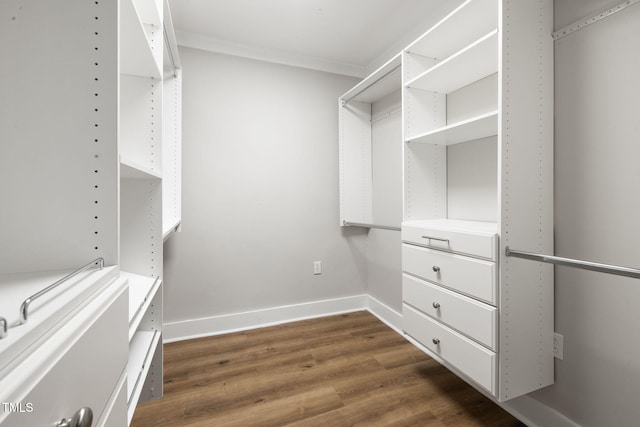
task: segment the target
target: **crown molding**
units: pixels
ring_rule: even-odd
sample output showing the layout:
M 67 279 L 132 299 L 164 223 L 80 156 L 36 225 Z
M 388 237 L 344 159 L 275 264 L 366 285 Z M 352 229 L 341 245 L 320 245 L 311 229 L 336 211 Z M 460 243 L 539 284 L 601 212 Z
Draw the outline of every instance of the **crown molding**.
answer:
M 263 61 L 313 70 L 362 78 L 366 75 L 366 67 L 360 65 L 333 61 L 313 56 L 294 54 L 277 50 L 267 49 L 246 45 L 208 37 L 193 33 L 180 31 L 176 31 L 178 45 L 191 48 Z

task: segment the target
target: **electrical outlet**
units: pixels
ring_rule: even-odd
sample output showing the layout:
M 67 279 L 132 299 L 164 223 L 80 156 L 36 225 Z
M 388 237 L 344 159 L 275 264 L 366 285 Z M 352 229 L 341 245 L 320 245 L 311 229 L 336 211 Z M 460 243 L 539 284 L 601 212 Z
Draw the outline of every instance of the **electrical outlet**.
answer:
M 554 333 L 553 349 L 554 353 L 554 357 L 563 360 L 563 343 L 564 339 L 563 335 L 556 333 Z
M 313 265 L 314 271 L 313 275 L 320 275 L 322 272 L 322 266 L 321 261 L 314 261 Z

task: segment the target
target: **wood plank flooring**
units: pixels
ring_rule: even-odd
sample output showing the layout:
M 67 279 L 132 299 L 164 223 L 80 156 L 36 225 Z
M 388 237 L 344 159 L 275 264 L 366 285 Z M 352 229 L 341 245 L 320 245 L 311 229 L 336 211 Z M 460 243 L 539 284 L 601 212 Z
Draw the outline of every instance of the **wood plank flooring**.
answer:
M 363 311 L 224 335 L 166 344 L 164 366 L 164 398 L 138 405 L 132 427 L 163 426 L 324 426 L 469 426 L 522 426 L 517 420 L 411 344 L 368 312 Z

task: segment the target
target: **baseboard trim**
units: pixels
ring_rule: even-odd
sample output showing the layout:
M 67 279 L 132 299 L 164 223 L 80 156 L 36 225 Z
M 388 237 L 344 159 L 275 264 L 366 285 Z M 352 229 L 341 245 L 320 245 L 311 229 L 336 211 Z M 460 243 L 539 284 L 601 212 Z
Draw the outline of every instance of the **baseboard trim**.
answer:
M 523 423 L 529 427 L 581 427 L 579 425 L 556 410 L 548 406 L 527 394 L 509 401 L 500 403 L 495 402 Z
M 367 294 L 367 310 L 375 316 L 381 321 L 401 335 L 404 335 L 402 328 L 402 315 L 377 299 Z
M 294 321 L 303 320 L 363 310 L 368 309 L 368 296 L 363 294 L 354 296 L 283 306 L 232 314 L 167 323 L 163 324 L 163 342 L 167 343 L 190 339 L 223 334 L 271 326 Z

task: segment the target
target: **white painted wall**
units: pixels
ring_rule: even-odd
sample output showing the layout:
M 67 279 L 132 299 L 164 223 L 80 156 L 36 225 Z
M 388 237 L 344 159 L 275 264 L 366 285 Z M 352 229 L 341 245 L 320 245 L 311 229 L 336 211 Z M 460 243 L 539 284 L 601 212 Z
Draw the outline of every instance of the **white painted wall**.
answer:
M 640 268 L 640 78 L 640 3 L 555 41 L 555 247 L 556 255 Z M 640 419 L 640 342 L 639 338 L 640 318 L 640 282 L 636 280 L 563 267 L 555 267 L 555 330 L 564 336 L 564 360 L 556 360 L 555 384 L 528 396 L 582 426 L 637 426 Z M 559 29 L 579 19 L 621 3 L 604 0 L 555 0 L 555 27 Z M 525 414 L 538 425 L 547 427 L 540 412 L 524 410 Z M 509 402 L 517 406 L 521 401 Z
M 212 317 L 363 294 L 366 290 L 365 235 L 362 231 L 338 227 L 338 187 L 337 98 L 358 82 L 354 78 L 184 48 L 180 52 L 184 70 L 183 113 L 183 228 L 167 241 L 165 249 L 165 323 L 193 321 L 192 334 L 205 333 L 197 326 L 207 323 L 200 320 Z M 314 260 L 322 260 L 322 275 L 313 275 Z

